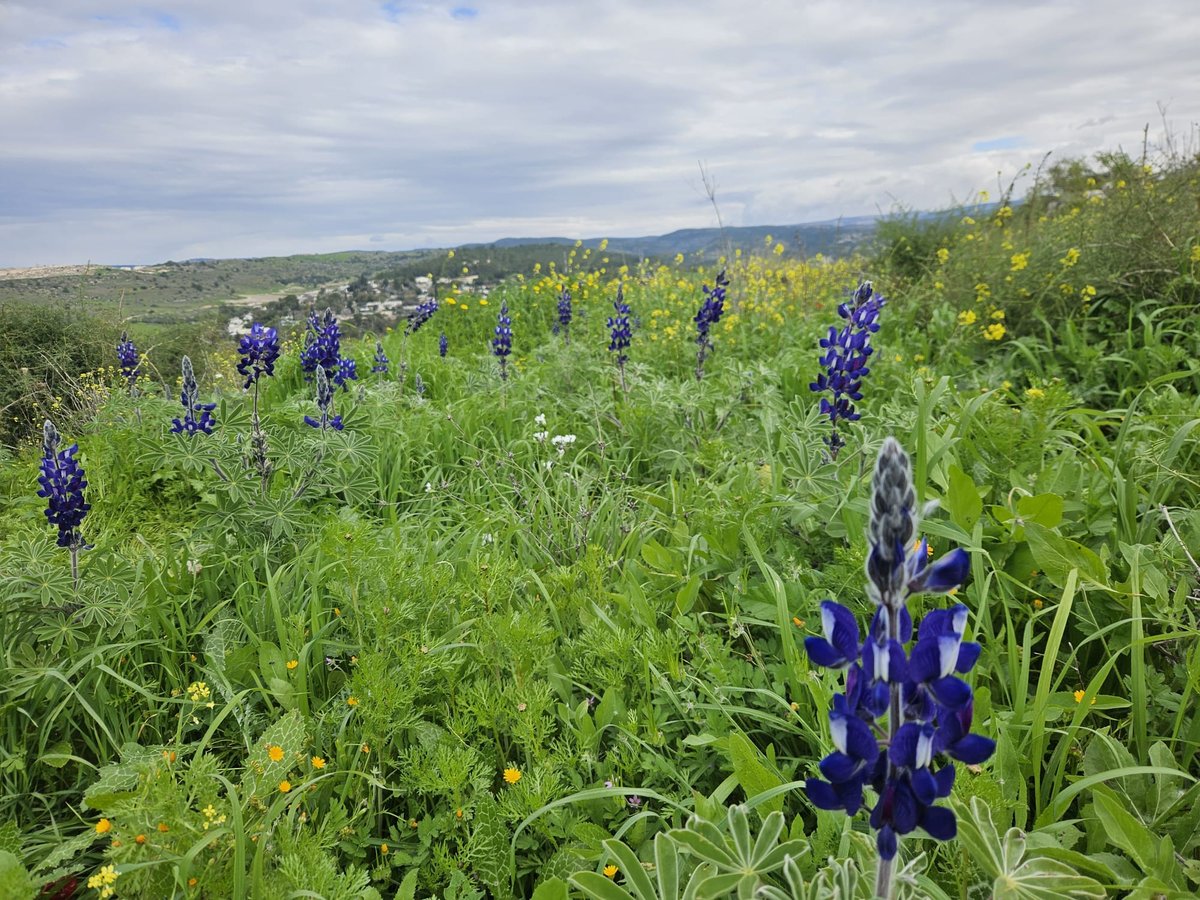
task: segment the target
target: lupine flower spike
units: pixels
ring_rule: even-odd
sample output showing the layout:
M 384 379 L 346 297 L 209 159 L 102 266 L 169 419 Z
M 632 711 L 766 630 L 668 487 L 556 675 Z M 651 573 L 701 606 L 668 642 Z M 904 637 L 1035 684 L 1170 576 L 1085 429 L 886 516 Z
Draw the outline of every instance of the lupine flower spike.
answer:
M 437 311 L 439 307 L 438 299 L 434 296 L 419 304 L 408 318 L 402 339 L 399 367 L 400 371 L 400 383 L 402 390 L 406 380 L 407 364 L 407 341 L 409 336 L 416 333 L 424 324 L 430 320 Z
M 323 369 L 317 369 L 316 379 L 317 385 L 317 403 L 320 415 L 320 419 L 305 415 L 304 420 L 307 425 L 323 430 L 333 429 L 339 431 L 343 430 L 342 416 L 334 414 L 333 405 L 333 388 Z
M 389 360 L 385 353 L 381 342 L 377 340 L 374 361 L 371 371 L 374 374 L 378 374 L 387 375 L 389 371 Z
M 868 361 L 874 350 L 870 344 L 870 336 L 879 330 L 878 315 L 887 300 L 874 292 L 871 282 L 865 281 L 858 286 L 850 301 L 838 305 L 838 315 L 847 322 L 840 330 L 830 325 L 827 337 L 821 339 L 819 345 L 825 351 L 819 361 L 824 370 L 810 386 L 812 392 L 829 393 L 832 399 L 823 396 L 820 403 L 821 414 L 829 416 L 832 430 L 826 441 L 834 460 L 845 443 L 838 429 L 839 421 L 857 421 L 860 417 L 853 404 L 862 400 L 862 380 L 869 375 Z
M 211 434 L 216 423 L 211 411 L 215 409 L 216 403 L 203 404 L 199 402 L 199 391 L 192 364 L 189 356 L 183 356 L 182 361 L 182 383 L 181 399 L 185 412 L 183 419 L 175 418 L 171 429 L 172 433 L 185 433 L 190 437 L 199 432 Z
M 624 370 L 628 357 L 625 351 L 630 347 L 632 332 L 630 321 L 631 310 L 628 304 L 624 301 L 623 286 L 619 284 L 616 298 L 614 302 L 614 315 L 608 318 L 607 325 L 611 333 L 609 351 L 617 354 L 616 358 L 623 393 L 628 393 Z
M 241 338 L 239 345 L 240 358 L 236 370 L 244 377 L 243 390 L 253 387 L 251 430 L 251 449 L 253 463 L 260 476 L 263 493 L 267 494 L 272 466 L 268 457 L 267 435 L 261 426 L 259 411 L 259 381 L 264 376 L 271 377 L 274 373 L 274 368 L 280 354 L 280 345 L 277 330 L 254 322 L 249 333 Z
M 117 352 L 121 375 L 125 378 L 131 393 L 135 390 L 136 382 L 140 372 L 140 357 L 135 345 L 129 338 L 127 332 L 122 332 L 121 339 L 117 346 Z
M 78 588 L 78 552 L 84 545 L 79 529 L 90 506 L 84 499 L 84 491 L 88 485 L 83 468 L 75 457 L 79 445 L 73 444 L 65 450 L 59 450 L 61 438 L 51 420 L 46 420 L 43 429 L 43 453 L 38 481 L 40 485 L 38 496 L 47 500 L 46 514 L 49 523 L 58 527 L 57 545 L 70 549 L 73 584 Z
M 443 358 L 447 355 L 448 347 L 448 340 L 446 334 L 442 332 L 439 339 L 439 355 Z
M 573 317 L 572 296 L 564 284 L 561 290 L 557 306 L 557 320 L 553 328 L 554 334 L 562 333 L 565 345 L 569 345 L 569 328 Z
M 705 300 L 694 318 L 697 329 L 697 343 L 698 347 L 696 373 L 697 380 L 702 380 L 705 360 L 712 348 L 710 329 L 718 323 L 723 313 L 726 289 L 729 283 L 724 269 L 717 275 L 712 290 L 706 285 L 702 285 Z
M 336 374 L 340 357 L 340 328 L 331 310 L 327 308 L 320 317 L 314 310 L 309 316 L 304 347 L 301 353 L 301 365 L 306 381 L 311 381 L 317 368 L 324 369 L 326 376 L 331 378 Z
M 822 778 L 809 778 L 804 789 L 816 807 L 854 814 L 864 805 L 864 787 L 871 786 L 877 798 L 868 820 L 876 833 L 879 862 L 875 896 L 889 898 L 899 838 L 919 827 L 936 840 L 950 840 L 957 834 L 954 813 L 935 802 L 950 795 L 955 775 L 954 760 L 971 765 L 986 761 L 996 748 L 993 740 L 971 733 L 973 691 L 956 674 L 968 673 L 981 653 L 981 645 L 963 640 L 969 612 L 964 604 L 927 613 L 907 654 L 904 646 L 913 641 L 913 622 L 905 604 L 916 593 L 946 593 L 958 587 L 968 575 L 969 559 L 964 549 L 956 549 L 929 565 L 926 540 L 913 541 L 919 522 L 908 457 L 895 439 L 886 439 L 875 467 L 868 533 L 867 592 L 876 610 L 861 644 L 858 623 L 850 610 L 828 599 L 820 604 L 824 637 L 807 637 L 804 648 L 815 665 L 845 671 L 845 692 L 835 695 L 828 721 L 835 750 L 818 764 Z
M 357 371 L 357 364 L 355 358 L 344 357 L 339 359 L 336 373 L 333 377 L 334 383 L 339 386 L 345 391 L 349 391 L 348 381 L 353 380 L 358 380 Z
M 511 352 L 512 338 L 511 322 L 506 301 L 502 301 L 492 342 L 493 355 L 499 359 L 500 367 L 500 376 L 503 382 L 507 380 L 507 359 Z

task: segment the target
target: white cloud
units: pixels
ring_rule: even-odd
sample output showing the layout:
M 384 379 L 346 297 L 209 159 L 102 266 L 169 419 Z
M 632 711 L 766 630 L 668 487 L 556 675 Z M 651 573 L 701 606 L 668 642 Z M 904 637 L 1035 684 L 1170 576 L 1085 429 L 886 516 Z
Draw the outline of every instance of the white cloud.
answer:
M 966 196 L 1050 152 L 1066 155 L 1140 146 L 1143 125 L 1158 129 L 1157 102 L 1169 103 L 1169 118 L 1184 130 L 1200 118 L 1200 100 L 1189 90 L 1200 27 L 1186 0 L 1151 0 L 1136 11 L 1115 0 L 1012 4 L 921 2 L 676 2 L 583 4 L 526 0 L 348 2 L 188 0 L 157 9 L 141 3 L 21 0 L 5 4 L 6 54 L 0 65 L 0 184 L 0 265 L 92 260 L 117 261 L 441 244 L 514 235 L 632 235 L 714 223 L 699 181 L 698 159 L 714 174 L 726 224 L 779 224 L 886 210 L 895 202 L 926 209 Z

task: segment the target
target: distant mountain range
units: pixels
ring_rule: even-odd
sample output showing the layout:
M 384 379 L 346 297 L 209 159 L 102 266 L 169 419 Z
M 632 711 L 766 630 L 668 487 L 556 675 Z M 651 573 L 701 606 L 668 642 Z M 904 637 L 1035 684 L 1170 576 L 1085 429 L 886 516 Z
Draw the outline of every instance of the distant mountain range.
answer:
M 716 256 L 738 249 L 745 251 L 763 248 L 769 235 L 772 245 L 781 241 L 789 255 L 845 255 L 861 247 L 874 233 L 877 216 L 856 216 L 841 219 L 799 224 L 781 225 L 681 229 L 663 235 L 635 237 L 610 237 L 607 246 L 610 252 L 641 256 L 667 257 L 679 253 L 686 255 Z M 563 237 L 518 237 L 465 246 L 502 248 L 549 244 L 574 245 L 575 239 Z M 602 238 L 583 239 L 583 247 L 598 248 Z

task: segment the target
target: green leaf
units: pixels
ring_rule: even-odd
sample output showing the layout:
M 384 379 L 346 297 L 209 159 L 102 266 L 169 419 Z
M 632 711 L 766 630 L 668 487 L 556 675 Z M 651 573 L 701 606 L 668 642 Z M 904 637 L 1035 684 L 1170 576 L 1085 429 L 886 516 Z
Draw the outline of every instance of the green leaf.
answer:
M 1064 586 L 1070 569 L 1078 569 L 1081 577 L 1101 586 L 1107 586 L 1107 572 L 1105 564 L 1095 553 L 1086 547 L 1038 524 L 1031 522 L 1026 525 L 1026 539 L 1039 569 L 1058 586 Z
M 556 877 L 552 877 L 537 886 L 532 895 L 531 900 L 567 900 L 568 896 L 567 884 L 561 879 Z
M 1128 854 L 1145 874 L 1155 874 L 1156 841 L 1141 821 L 1132 814 L 1112 790 L 1103 785 L 1096 785 L 1092 791 L 1093 806 L 1102 831 L 1108 841 Z
M 758 750 L 744 735 L 739 732 L 729 735 L 728 748 L 734 772 L 748 800 L 761 793 L 784 784 L 783 780 L 764 763 Z M 778 797 L 762 804 L 763 812 L 782 811 L 783 797 Z
M 1055 494 L 1049 493 L 1019 498 L 1016 507 L 1018 517 L 1026 523 L 1032 522 L 1047 528 L 1055 528 L 1062 522 L 1064 505 L 1063 498 Z
M 631 900 L 631 896 L 628 891 L 615 884 L 608 878 L 594 872 L 585 872 L 570 876 L 570 883 L 587 897 L 593 900 Z
M 953 522 L 969 533 L 982 513 L 982 503 L 977 487 L 971 478 L 956 465 L 952 464 L 948 467 L 949 483 L 942 504 Z

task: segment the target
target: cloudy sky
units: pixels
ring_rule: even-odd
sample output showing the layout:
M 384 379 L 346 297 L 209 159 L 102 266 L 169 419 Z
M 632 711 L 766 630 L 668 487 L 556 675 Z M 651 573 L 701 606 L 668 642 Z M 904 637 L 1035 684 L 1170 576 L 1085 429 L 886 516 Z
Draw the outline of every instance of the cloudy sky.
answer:
M 211 0 L 0 0 L 0 266 L 174 259 L 448 245 L 507 236 L 628 236 L 716 224 L 701 185 L 698 160 L 711 171 L 725 224 L 781 224 L 943 205 L 1006 181 L 1050 150 L 1059 158 L 1119 147 L 1140 151 L 1142 128 L 1161 135 L 1160 103 L 1182 137 L 1200 120 L 1200 20 L 1193 0 L 1075 0 L 1068 2 L 717 0 Z

